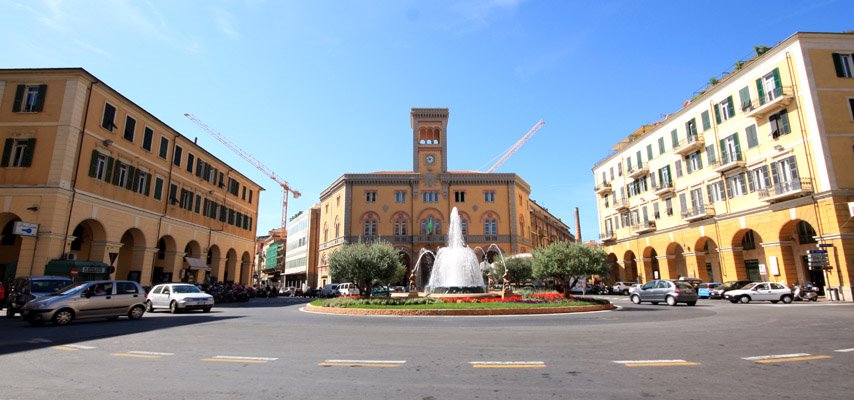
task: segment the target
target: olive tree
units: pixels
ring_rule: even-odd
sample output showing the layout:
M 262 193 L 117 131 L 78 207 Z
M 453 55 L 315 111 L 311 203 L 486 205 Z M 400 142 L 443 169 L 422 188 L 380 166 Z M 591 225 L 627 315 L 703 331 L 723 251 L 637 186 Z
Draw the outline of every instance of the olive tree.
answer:
M 374 283 L 387 283 L 401 276 L 403 267 L 400 262 L 398 254 L 388 242 L 377 242 L 369 244 L 360 243 L 346 245 L 329 256 L 329 265 L 331 278 L 340 282 L 352 281 L 365 297 L 370 297 L 371 289 Z
M 535 249 L 533 253 L 533 275 L 538 279 L 554 279 L 559 283 L 567 283 L 566 294 L 575 285 L 580 278 L 595 275 L 603 275 L 609 272 L 609 266 L 607 262 L 607 257 L 604 251 L 581 244 L 565 242 L 556 242 L 544 247 Z
M 503 277 L 505 270 L 505 265 L 508 272 L 509 281 L 517 285 L 521 282 L 529 280 L 533 277 L 532 266 L 532 259 L 525 257 L 511 257 L 504 260 L 504 265 L 500 261 L 496 262 L 493 271 L 495 280 L 500 282 Z

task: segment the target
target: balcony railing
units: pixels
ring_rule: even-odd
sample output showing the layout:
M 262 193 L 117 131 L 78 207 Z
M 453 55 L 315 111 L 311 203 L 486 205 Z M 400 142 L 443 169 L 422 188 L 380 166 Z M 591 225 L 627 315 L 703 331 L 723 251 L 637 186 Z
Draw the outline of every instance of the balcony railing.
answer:
M 768 202 L 776 202 L 795 197 L 807 195 L 813 192 L 813 189 L 811 180 L 806 178 L 802 178 L 781 182 L 775 185 L 758 190 L 759 199 Z
M 784 108 L 788 106 L 794 98 L 792 88 L 784 86 L 776 88 L 774 90 L 767 92 L 763 96 L 756 99 L 752 99 L 750 104 L 743 109 L 748 117 L 752 117 L 758 119 Z
M 609 182 L 603 182 L 596 186 L 594 190 L 596 194 L 598 194 L 602 196 L 606 196 L 612 192 L 611 183 Z
M 706 205 L 696 208 L 688 209 L 682 213 L 682 219 L 687 222 L 691 222 L 700 220 L 708 218 L 715 216 L 715 211 L 713 205 Z
M 716 160 L 710 165 L 716 173 L 724 173 L 735 169 L 742 168 L 746 165 L 741 152 L 733 154 L 726 154 L 726 157 Z
M 691 153 L 702 150 L 705 145 L 704 136 L 700 134 L 690 136 L 684 141 L 679 141 L 679 147 L 674 149 L 674 153 L 684 156 Z
M 654 192 L 656 196 L 663 197 L 673 194 L 675 191 L 674 186 L 672 181 L 664 181 L 658 183 L 658 186 L 654 187 Z
M 644 165 L 632 170 L 628 170 L 627 174 L 629 178 L 636 178 L 640 177 L 649 173 L 649 167 L 648 165 Z
M 616 240 L 616 236 L 614 232 L 612 231 L 607 231 L 599 234 L 600 241 L 607 242 Z
M 656 230 L 656 225 L 655 221 L 643 221 L 632 225 L 632 231 L 636 233 L 636 234 L 640 234 L 650 232 Z
M 615 199 L 613 205 L 615 210 L 627 210 L 629 207 L 628 201 L 624 196 L 623 198 L 619 198 Z

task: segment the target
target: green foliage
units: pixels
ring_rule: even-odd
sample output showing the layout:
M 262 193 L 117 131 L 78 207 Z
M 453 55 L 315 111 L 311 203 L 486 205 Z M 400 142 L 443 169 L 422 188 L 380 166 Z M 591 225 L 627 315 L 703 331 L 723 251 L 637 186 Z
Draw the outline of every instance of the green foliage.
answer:
M 754 49 L 758 57 L 762 55 L 769 50 L 769 47 L 762 45 L 758 45 L 754 46 Z
M 510 282 L 517 284 L 523 281 L 531 280 L 533 276 L 533 262 L 531 258 L 515 257 L 513 258 L 506 258 L 505 263 L 509 272 L 509 278 Z M 494 274 L 495 281 L 500 283 L 502 281 L 505 270 L 504 265 L 499 261 L 495 263 Z
M 400 262 L 397 253 L 388 242 L 377 242 L 370 244 L 349 244 L 334 252 L 329 258 L 330 274 L 336 282 L 353 282 L 360 290 L 363 296 L 370 296 L 371 287 L 376 283 L 387 283 L 403 274 L 403 267 Z
M 592 248 L 582 244 L 563 242 L 555 242 L 548 246 L 536 249 L 533 253 L 533 275 L 538 279 L 554 279 L 560 282 L 565 282 L 571 287 L 578 278 L 595 275 L 606 275 L 609 271 L 606 252 L 597 248 Z
M 709 79 L 709 83 L 712 87 L 713 86 L 719 83 L 719 79 L 716 77 L 712 77 Z
M 368 299 L 346 298 L 342 297 L 321 301 L 316 304 L 313 301 L 312 305 L 325 307 L 344 308 L 366 305 L 396 306 L 409 305 L 421 305 L 442 303 L 442 300 L 427 298 L 372 298 Z

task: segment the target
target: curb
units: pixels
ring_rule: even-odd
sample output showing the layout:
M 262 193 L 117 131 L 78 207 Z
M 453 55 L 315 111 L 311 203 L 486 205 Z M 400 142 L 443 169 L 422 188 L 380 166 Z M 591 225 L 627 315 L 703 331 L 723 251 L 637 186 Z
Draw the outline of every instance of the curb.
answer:
M 333 314 L 362 315 L 407 316 L 476 316 L 511 315 L 554 314 L 587 312 L 611 310 L 616 308 L 613 304 L 569 307 L 552 307 L 517 309 L 487 309 L 457 310 L 451 309 L 423 310 L 368 309 L 349 308 L 320 307 L 307 304 L 304 309 L 311 312 Z

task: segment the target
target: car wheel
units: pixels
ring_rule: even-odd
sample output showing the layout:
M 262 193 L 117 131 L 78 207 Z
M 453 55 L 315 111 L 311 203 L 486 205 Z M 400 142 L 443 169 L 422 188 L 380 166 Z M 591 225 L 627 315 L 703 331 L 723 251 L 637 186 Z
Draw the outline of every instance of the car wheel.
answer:
M 153 313 L 154 311 L 153 303 L 149 300 L 148 299 L 145 303 L 146 311 L 149 312 Z
M 698 301 L 690 301 L 692 302 L 688 302 L 687 305 L 690 306 L 696 306 L 697 302 Z
M 641 302 L 641 300 L 639 296 L 637 295 L 632 295 L 631 298 L 632 303 L 636 304 L 640 304 Z
M 211 307 L 204 307 L 203 310 L 204 313 L 209 313 L 211 311 Z
M 738 301 L 743 304 L 748 304 L 751 300 L 752 299 L 748 296 L 741 296 Z
M 781 301 L 786 304 L 788 304 L 792 303 L 793 299 L 794 298 L 790 295 L 785 295 L 781 297 Z
M 628 289 L 624 289 L 622 293 L 624 295 L 629 295 L 629 291 Z
M 670 306 L 676 306 L 677 302 L 675 297 L 671 296 L 667 296 L 669 297 L 666 297 L 666 303 Z
M 139 319 L 143 316 L 145 312 L 145 308 L 141 305 L 137 305 L 137 306 L 132 307 L 128 314 L 128 316 L 131 320 L 135 320 Z
M 54 315 L 52 319 L 53 323 L 58 326 L 68 325 L 74 318 L 74 314 L 72 310 L 68 309 L 59 309 Z
M 179 311 L 178 306 L 176 301 L 172 301 L 170 304 L 170 312 L 173 314 L 177 314 Z

